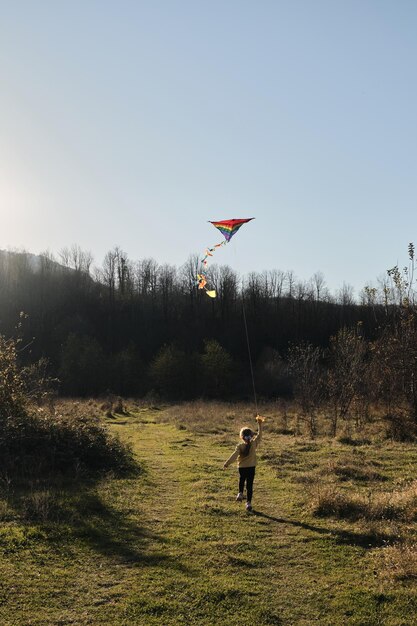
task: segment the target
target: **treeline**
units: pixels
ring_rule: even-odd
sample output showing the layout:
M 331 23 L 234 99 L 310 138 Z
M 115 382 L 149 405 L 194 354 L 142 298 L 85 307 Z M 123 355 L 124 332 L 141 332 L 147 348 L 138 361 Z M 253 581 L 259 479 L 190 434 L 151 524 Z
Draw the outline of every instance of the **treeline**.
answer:
M 91 254 L 74 246 L 63 250 L 56 259 L 50 253 L 39 256 L 9 252 L 0 254 L 0 333 L 12 337 L 22 310 L 27 317 L 19 329 L 23 339 L 21 357 L 25 362 L 47 361 L 50 375 L 60 379 L 60 393 L 70 395 L 96 395 L 108 392 L 124 395 L 142 395 L 152 392 L 168 397 L 183 399 L 201 396 L 231 398 L 250 396 L 252 388 L 243 315 L 245 311 L 258 393 L 267 398 L 294 393 L 294 346 L 310 345 L 322 352 L 331 348 L 333 339 L 342 328 L 354 328 L 361 340 L 372 342 L 386 332 L 400 303 L 400 293 L 392 275 L 380 289 L 364 288 L 359 303 L 354 301 L 351 288 L 345 285 L 334 298 L 329 294 L 322 275 L 318 272 L 307 282 L 299 282 L 293 273 L 276 270 L 250 274 L 241 280 L 237 273 L 228 266 L 210 268 L 210 280 L 219 295 L 214 301 L 196 288 L 199 257 L 192 257 L 180 268 L 168 265 L 158 265 L 154 259 L 131 261 L 119 247 L 108 252 L 101 267 L 93 268 Z

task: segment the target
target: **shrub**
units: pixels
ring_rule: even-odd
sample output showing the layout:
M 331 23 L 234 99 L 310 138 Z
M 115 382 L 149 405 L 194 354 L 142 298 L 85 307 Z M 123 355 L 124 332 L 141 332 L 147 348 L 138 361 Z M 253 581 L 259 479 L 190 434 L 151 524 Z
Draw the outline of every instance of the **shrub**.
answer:
M 394 441 L 405 442 L 415 441 L 417 434 L 417 430 L 416 425 L 412 418 L 399 412 L 397 413 L 392 413 L 386 414 L 383 418 L 386 424 L 386 437 Z
M 111 470 L 117 473 L 126 473 L 134 470 L 135 464 L 131 450 L 114 437 L 109 434 L 96 418 L 67 416 L 50 414 L 39 411 L 37 414 L 28 414 L 22 417 L 11 417 L 4 423 L 0 436 L 0 471 L 4 474 L 28 478 L 35 476 L 45 477 L 51 474 L 72 475 L 86 474 L 90 475 Z
M 25 386 L 24 379 L 22 372 L 17 363 L 17 342 L 11 339 L 6 340 L 4 336 L 0 335 L 0 424 L 12 416 L 25 416 L 26 409 Z
M 331 516 L 340 518 L 355 519 L 362 517 L 364 510 L 363 502 L 329 486 L 318 490 L 313 502 L 312 507 L 313 514 L 319 517 L 326 517 Z
M 110 470 L 117 472 L 131 471 L 136 467 L 131 450 L 107 432 L 97 418 L 80 415 L 62 415 L 40 409 L 36 411 L 30 407 L 25 382 L 25 370 L 19 367 L 17 359 L 17 341 L 0 336 L 0 473 L 15 479 L 20 478 L 31 479 L 37 476 L 46 476 L 60 474 L 79 474 L 83 471 L 90 475 L 99 472 Z

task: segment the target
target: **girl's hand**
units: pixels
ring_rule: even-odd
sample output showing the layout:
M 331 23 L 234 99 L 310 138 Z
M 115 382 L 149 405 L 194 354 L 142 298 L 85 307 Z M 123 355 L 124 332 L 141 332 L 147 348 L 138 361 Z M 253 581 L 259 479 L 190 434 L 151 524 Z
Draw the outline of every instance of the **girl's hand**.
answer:
M 257 415 L 256 418 L 255 418 L 258 423 L 263 423 L 265 420 L 265 418 L 259 415 Z
M 225 463 L 223 466 L 223 470 L 226 470 L 227 469 L 227 465 Z

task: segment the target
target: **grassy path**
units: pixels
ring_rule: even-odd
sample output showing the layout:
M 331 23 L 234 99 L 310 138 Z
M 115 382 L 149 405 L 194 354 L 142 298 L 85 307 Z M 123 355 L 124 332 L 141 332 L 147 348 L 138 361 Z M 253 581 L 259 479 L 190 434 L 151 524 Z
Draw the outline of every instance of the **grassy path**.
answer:
M 390 593 L 373 574 L 370 551 L 363 536 L 326 521 L 315 521 L 301 508 L 300 486 L 278 477 L 276 471 L 264 461 L 259 464 L 255 483 L 254 514 L 246 514 L 243 505 L 235 503 L 237 470 L 221 471 L 223 462 L 231 450 L 214 436 L 193 434 L 156 421 L 149 411 L 132 417 L 114 420 L 112 427 L 122 438 L 131 442 L 144 467 L 144 474 L 135 479 L 106 481 L 67 501 L 65 514 L 56 523 L 20 526 L 15 523 L 1 525 L 0 545 L 2 550 L 0 593 L 0 623 L 5 625 L 30 624 L 103 624 L 173 626 L 177 624 L 216 626 L 282 625 L 359 626 L 410 626 L 417 623 L 415 594 L 408 594 L 406 586 Z M 268 453 L 279 453 L 281 444 L 279 436 L 268 440 Z
M 234 500 L 237 489 L 237 470 L 222 472 L 221 465 L 230 452 L 230 446 L 221 446 L 215 437 L 176 430 L 170 424 L 151 424 L 139 425 L 142 457 L 149 472 L 149 487 L 143 501 L 146 507 L 148 524 L 157 529 L 166 554 L 176 567 L 157 567 L 146 572 L 147 591 L 128 603 L 127 616 L 139 624 L 253 624 L 362 624 L 412 624 L 396 617 L 395 601 L 383 592 L 372 574 L 372 566 L 363 535 L 308 519 L 300 506 L 296 488 L 285 480 L 280 480 L 269 464 L 259 463 L 255 485 L 255 515 L 248 514 Z M 268 452 L 279 452 L 280 438 L 267 442 Z

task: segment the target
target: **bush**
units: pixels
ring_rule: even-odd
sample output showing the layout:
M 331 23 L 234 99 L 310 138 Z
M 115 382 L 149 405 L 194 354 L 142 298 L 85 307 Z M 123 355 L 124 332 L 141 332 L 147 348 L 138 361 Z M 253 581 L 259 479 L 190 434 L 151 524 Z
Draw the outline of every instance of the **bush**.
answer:
M 93 474 L 111 470 L 117 473 L 126 473 L 134 470 L 135 464 L 131 450 L 114 437 L 110 435 L 97 419 L 82 416 L 78 417 L 48 414 L 40 411 L 35 414 L 9 418 L 3 425 L 0 435 L 0 471 L 4 474 L 29 478 L 46 476 L 52 474 L 70 475 Z
M 11 339 L 7 340 L 0 334 L 0 423 L 2 423 L 11 416 L 24 416 L 26 411 L 25 386 L 24 379 L 22 372 L 17 363 L 17 342 Z
M 17 359 L 17 343 L 14 339 L 7 340 L 0 335 L 0 473 L 13 479 L 52 476 L 59 474 L 79 475 L 82 471 L 89 475 L 110 470 L 120 473 L 131 471 L 136 467 L 131 450 L 107 432 L 98 419 L 86 416 L 57 414 L 40 409 L 36 411 L 30 407 L 25 376 L 25 370 L 19 367 Z
M 416 423 L 407 415 L 397 412 L 399 413 L 392 413 L 386 414 L 383 418 L 386 424 L 386 435 L 388 439 L 392 439 L 393 441 L 404 442 L 410 442 L 415 441 L 417 433 Z
M 345 493 L 337 490 L 330 486 L 328 486 L 318 491 L 312 505 L 312 510 L 313 514 L 319 517 L 326 517 L 330 516 L 347 519 L 357 519 L 363 517 L 366 510 L 366 504 L 358 498 L 352 497 Z

